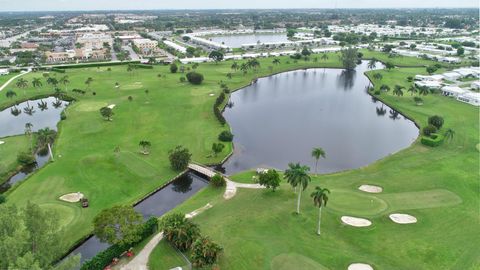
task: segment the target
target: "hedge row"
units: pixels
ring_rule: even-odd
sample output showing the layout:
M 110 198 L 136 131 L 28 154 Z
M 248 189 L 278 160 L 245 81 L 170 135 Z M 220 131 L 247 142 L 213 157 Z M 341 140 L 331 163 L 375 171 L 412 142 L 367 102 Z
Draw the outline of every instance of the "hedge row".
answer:
M 434 133 L 429 137 L 425 136 L 423 136 L 421 138 L 421 143 L 424 145 L 432 147 L 436 147 L 442 144 L 444 140 L 444 136 L 440 134 Z
M 153 69 L 153 66 L 152 65 L 142 64 L 132 64 L 131 66 L 135 67 L 136 68 L 151 69 Z
M 85 63 L 80 64 L 64 65 L 59 65 L 51 68 L 67 69 L 74 68 L 96 67 L 107 66 L 112 66 L 129 64 L 133 64 L 140 63 L 137 61 L 125 61 L 123 62 L 105 62 Z
M 118 258 L 122 253 L 126 251 L 131 247 L 136 245 L 142 241 L 155 233 L 158 229 L 158 220 L 156 217 L 152 217 L 145 222 L 144 227 L 141 233 L 141 237 L 139 241 L 128 245 L 113 245 L 101 252 L 91 259 L 87 261 L 81 266 L 81 270 L 99 270 L 103 269 L 112 262 L 113 259 L 117 257 Z

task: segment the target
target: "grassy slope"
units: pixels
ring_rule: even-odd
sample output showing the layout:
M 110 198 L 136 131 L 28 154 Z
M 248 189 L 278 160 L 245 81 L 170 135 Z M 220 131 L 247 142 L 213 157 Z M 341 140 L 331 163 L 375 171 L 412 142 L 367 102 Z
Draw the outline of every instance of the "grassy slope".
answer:
M 4 138 L 0 138 L 0 141 L 4 141 L 5 143 L 0 145 L 0 184 L 4 182 L 11 173 L 11 172 L 16 170 L 19 166 L 17 159 L 17 153 L 24 151 L 28 151 L 30 146 L 30 142 L 28 138 L 23 135 L 18 136 L 13 136 Z
M 172 269 L 176 267 L 186 265 L 186 263 L 182 256 L 175 251 L 166 241 L 162 240 L 153 250 L 151 254 L 151 259 L 148 263 L 148 270 L 155 270 Z
M 125 66 L 113 66 L 109 72 L 106 67 L 98 68 L 67 69 L 66 74 L 71 82 L 67 89 L 79 88 L 86 89 L 85 81 L 89 76 L 94 79 L 90 89 L 84 97 L 68 93 L 79 99 L 67 109 L 68 120 L 60 122 L 59 136 L 54 148 L 56 161 L 45 166 L 8 194 L 9 203 L 21 205 L 30 200 L 61 212 L 62 221 L 67 227 L 66 241 L 72 244 L 92 231 L 91 221 L 100 210 L 116 204 L 125 204 L 132 203 L 173 177 L 176 173 L 169 168 L 167 151 L 178 145 L 184 145 L 190 149 L 195 161 L 206 163 L 219 162 L 231 148 L 230 144 L 218 158 L 209 158 L 212 143 L 216 141 L 219 133 L 226 128 L 219 125 L 212 112 L 212 108 L 215 98 L 208 95 L 212 93 L 219 94 L 220 88 L 217 83 L 222 80 L 228 82 L 231 90 L 247 84 L 254 76 L 263 76 L 268 74 L 272 59 L 261 59 L 262 69 L 256 74 L 250 73 L 244 77 L 239 70 L 230 81 L 225 75 L 231 71 L 231 61 L 217 64 L 201 64 L 197 71 L 204 74 L 205 80 L 201 87 L 178 82 L 182 74 L 171 74 L 166 66 L 156 66 L 153 70 L 139 69 L 132 73 L 128 73 Z M 18 95 L 15 100 L 8 100 L 4 95 L 0 95 L 0 108 L 4 108 L 19 100 L 52 93 L 52 87 L 47 85 L 41 73 L 32 73 L 22 77 L 31 82 L 33 77 L 41 77 L 45 85 L 38 89 L 28 88 L 23 90 L 11 85 Z M 301 61 L 295 64 L 291 59 L 289 64 L 281 57 L 283 65 L 275 66 L 273 72 L 316 65 L 339 66 L 337 58 L 331 55 L 330 59 L 317 64 Z M 90 199 L 90 207 L 84 210 L 78 205 L 59 201 L 58 197 L 66 193 L 82 191 Z M 113 122 L 103 121 L 98 112 L 101 107 L 109 104 L 115 104 Z M 144 139 L 152 142 L 151 154 L 147 156 L 137 154 L 139 150 L 138 142 Z M 114 149 L 118 146 L 122 152 L 115 154 Z M 120 89 L 114 89 L 115 82 L 120 83 Z M 129 102 L 127 96 L 133 96 L 133 101 Z M 158 78 L 156 74 L 162 74 L 163 78 Z M 143 90 L 149 89 L 148 96 Z M 57 74 L 58 79 L 65 74 Z
M 317 269 L 323 267 L 334 269 L 346 269 L 351 262 L 366 262 L 379 269 L 480 269 L 480 254 L 478 250 L 480 236 L 478 208 L 479 195 L 479 154 L 475 147 L 479 140 L 479 121 L 478 108 L 441 96 L 431 95 L 424 97 L 424 106 L 416 106 L 409 93 L 402 97 L 394 97 L 383 92 L 381 98 L 423 126 L 428 116 L 438 114 L 445 117 L 445 128 L 453 128 L 457 134 L 451 142 L 437 148 L 427 148 L 417 141 L 411 147 L 364 168 L 340 173 L 315 177 L 302 198 L 302 215 L 294 215 L 296 196 L 285 183 L 277 193 L 254 190 L 241 190 L 236 197 L 228 201 L 222 201 L 218 196 L 207 196 L 205 190 L 179 208 L 186 213 L 211 200 L 215 203 L 213 208 L 194 219 L 202 226 L 202 231 L 225 247 L 224 255 L 219 262 L 221 269 L 276 269 L 278 265 L 294 265 L 304 269 Z M 332 192 L 328 207 L 324 212 L 322 228 L 323 234 L 319 237 L 315 235 L 317 212 L 308 196 L 316 185 L 330 188 Z M 406 77 L 424 72 L 424 68 L 406 68 L 383 72 L 383 83 L 391 85 L 399 84 L 407 86 Z M 342 225 L 340 219 L 341 215 L 354 215 L 371 219 L 373 227 L 360 229 Z M 387 215 L 394 212 L 408 213 L 418 217 L 418 224 L 399 226 L 390 221 Z M 364 183 L 381 185 L 385 192 L 377 195 L 364 194 L 356 189 Z M 243 173 L 233 178 L 242 182 L 251 182 L 251 173 Z

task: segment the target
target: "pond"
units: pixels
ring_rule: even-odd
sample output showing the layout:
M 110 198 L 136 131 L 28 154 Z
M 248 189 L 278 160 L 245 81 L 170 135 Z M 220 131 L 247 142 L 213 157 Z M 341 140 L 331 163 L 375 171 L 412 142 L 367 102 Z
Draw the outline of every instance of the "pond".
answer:
M 51 129 L 56 130 L 56 126 L 60 119 L 60 115 L 61 113 L 69 103 L 65 101 L 59 100 L 54 97 L 49 97 L 47 98 L 33 100 L 29 100 L 8 108 L 0 112 L 0 138 L 15 135 L 20 135 L 25 133 L 25 124 L 29 123 L 33 124 L 32 131 L 36 131 L 48 127 Z
M 298 162 L 311 167 L 311 171 L 315 172 L 315 161 L 310 154 L 314 147 L 322 147 L 326 153 L 326 157 L 318 162 L 318 173 L 328 173 L 357 168 L 364 166 L 407 147 L 415 141 L 419 133 L 418 129 L 413 122 L 368 94 L 365 89 L 371 83 L 363 73 L 367 70 L 367 62 L 363 62 L 353 71 L 338 69 L 312 69 L 287 72 L 259 79 L 257 83 L 235 92 L 231 95 L 230 104 L 225 110 L 224 115 L 234 134 L 234 153 L 223 165 L 223 170 L 228 174 L 250 169 L 271 167 L 283 170 L 287 168 L 290 162 Z
M 272 42 L 283 42 L 288 40 L 286 33 L 274 33 L 270 34 L 262 33 L 256 34 L 248 34 L 230 35 L 212 36 L 208 38 L 213 41 L 219 43 L 223 43 L 228 46 L 232 48 L 238 48 L 245 44 L 250 44 L 257 43 L 259 40 L 261 43 Z
M 187 172 L 187 173 L 176 179 L 166 186 L 137 204 L 134 208 L 143 215 L 144 219 L 147 219 L 152 216 L 161 216 L 186 200 L 198 192 L 202 188 L 208 185 L 208 182 L 204 176 L 200 176 L 193 172 Z M 99 238 L 92 236 L 87 240 L 72 251 L 68 256 L 72 255 L 81 254 L 81 263 L 92 258 L 98 253 L 108 248 L 109 244 L 100 242 Z
M 8 108 L 0 112 L 0 138 L 8 136 L 21 135 L 25 134 L 25 124 L 30 123 L 33 125 L 32 130 L 34 132 L 47 127 L 53 130 L 57 129 L 57 123 L 61 120 L 60 115 L 61 113 L 69 103 L 54 97 L 42 98 L 44 99 L 30 100 L 26 101 Z M 22 170 L 10 178 L 4 183 L 0 185 L 0 193 L 3 193 L 16 183 L 26 178 L 29 174 L 45 165 L 49 159 L 48 152 L 38 153 L 35 155 L 36 163 L 32 166 L 22 168 Z

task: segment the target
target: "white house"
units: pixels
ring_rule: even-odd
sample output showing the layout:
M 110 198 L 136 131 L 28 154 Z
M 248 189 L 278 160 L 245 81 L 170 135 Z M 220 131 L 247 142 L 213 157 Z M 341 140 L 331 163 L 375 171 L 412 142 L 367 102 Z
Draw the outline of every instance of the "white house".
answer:
M 442 85 L 440 81 L 426 80 L 424 81 L 416 81 L 415 84 L 418 87 L 426 87 L 430 89 L 439 89 L 443 86 Z
M 170 47 L 182 53 L 186 53 L 187 49 L 184 47 L 173 42 L 168 40 L 164 40 L 163 43 L 169 47 Z
M 445 76 L 438 74 L 434 75 L 429 75 L 431 76 L 423 75 L 417 75 L 415 76 L 415 80 L 424 81 L 437 81 L 439 82 L 443 80 Z
M 480 89 L 480 81 L 474 81 L 473 83 L 472 81 L 471 88 L 476 89 Z
M 454 72 L 447 72 L 442 74 L 443 75 L 445 79 L 450 80 L 456 80 L 462 77 L 463 77 L 460 73 Z
M 460 95 L 464 94 L 468 91 L 456 86 L 445 86 L 441 88 L 442 92 L 443 95 L 448 96 L 458 97 Z
M 457 97 L 457 100 L 476 106 L 480 106 L 480 93 L 472 92 L 468 92 L 464 94 Z
M 9 69 L 0 69 L 0 74 L 1 76 L 6 75 L 10 74 L 9 73 Z

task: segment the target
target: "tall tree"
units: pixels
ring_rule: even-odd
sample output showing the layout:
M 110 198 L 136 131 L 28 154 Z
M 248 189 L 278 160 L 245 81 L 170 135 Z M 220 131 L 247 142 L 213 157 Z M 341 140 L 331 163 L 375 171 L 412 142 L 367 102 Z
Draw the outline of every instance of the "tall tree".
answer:
M 358 59 L 358 51 L 356 48 L 352 47 L 347 47 L 349 48 L 343 49 L 341 51 L 340 59 L 342 62 L 342 64 L 344 68 L 348 70 L 352 70 L 356 67 Z
M 28 138 L 29 136 L 30 144 L 30 149 L 33 155 L 33 140 L 32 136 L 33 132 L 32 133 L 33 124 L 29 122 L 28 121 L 25 125 L 25 134 Z
M 41 78 L 33 78 L 32 81 L 32 85 L 34 88 L 41 87 L 43 85 L 40 79 Z
M 17 96 L 16 92 L 15 92 L 12 90 L 7 90 L 6 95 L 7 98 L 12 99 L 13 99 L 13 97 Z
M 135 209 L 131 206 L 115 206 L 111 208 L 102 210 L 94 219 L 94 234 L 102 241 L 111 244 L 125 245 L 133 243 L 139 240 L 141 237 L 140 233 L 143 225 L 143 218 L 141 214 L 135 211 Z
M 444 134 L 445 139 L 448 139 L 446 140 L 451 141 L 453 138 L 455 134 L 455 131 L 452 129 L 450 128 L 446 130 Z
M 62 77 L 59 81 L 59 82 L 65 86 L 65 91 L 67 91 L 67 85 L 70 83 L 68 75 L 66 75 Z
M 322 148 L 318 147 L 315 148 L 314 147 L 311 153 L 312 157 L 315 158 L 316 162 L 315 163 L 315 173 L 317 173 L 318 162 L 320 158 L 320 157 L 325 158 L 326 158 L 326 154 L 324 150 Z
M 93 81 L 93 78 L 92 77 L 88 77 L 86 81 L 85 82 L 86 86 L 87 84 L 88 89 L 90 89 L 90 86 Z
M 105 118 L 105 120 L 112 121 L 112 116 L 114 115 L 113 110 L 109 107 L 102 107 L 100 110 L 100 112 L 101 116 Z
M 395 85 L 394 89 L 392 93 L 394 94 L 392 95 L 403 96 L 403 91 L 401 90 L 405 88 L 404 87 L 399 85 Z
M 299 187 L 299 191 L 297 201 L 297 207 L 296 211 L 299 215 L 300 211 L 300 207 L 302 191 L 306 189 L 308 185 L 311 180 L 310 176 L 308 174 L 308 170 L 309 172 L 310 168 L 306 166 L 302 166 L 298 163 L 295 164 L 291 163 L 289 165 L 289 169 L 286 170 L 284 176 L 287 180 L 288 184 L 289 182 L 295 189 L 298 185 Z
M 317 229 L 317 233 L 319 236 L 321 232 L 320 227 L 321 229 L 321 222 L 322 208 L 327 205 L 328 199 L 328 194 L 330 194 L 330 192 L 328 189 L 319 187 L 320 186 L 316 186 L 315 190 L 311 193 L 311 197 L 313 198 L 314 205 L 319 208 L 319 212 Z

